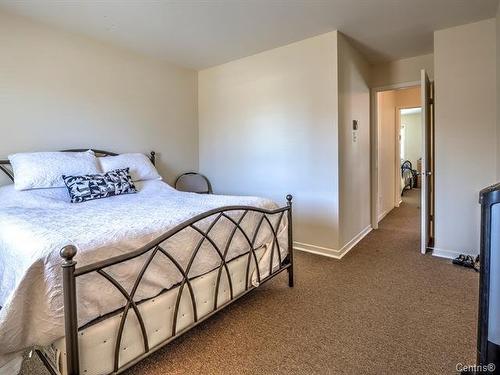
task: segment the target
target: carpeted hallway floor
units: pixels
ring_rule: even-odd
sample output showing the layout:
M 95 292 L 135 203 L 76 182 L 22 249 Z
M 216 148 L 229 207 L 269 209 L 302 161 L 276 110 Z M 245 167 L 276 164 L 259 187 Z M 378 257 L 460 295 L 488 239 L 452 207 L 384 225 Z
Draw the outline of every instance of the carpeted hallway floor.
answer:
M 296 287 L 288 288 L 286 274 L 279 276 L 258 290 L 245 297 L 131 369 L 126 374 L 321 374 L 454 374 L 457 362 L 472 364 L 475 360 L 476 319 L 478 276 L 474 271 L 453 266 L 450 261 L 419 254 L 419 212 L 416 199 L 408 199 L 381 222 L 380 229 L 372 232 L 340 261 L 296 251 Z M 25 365 L 25 374 L 32 374 L 35 367 Z

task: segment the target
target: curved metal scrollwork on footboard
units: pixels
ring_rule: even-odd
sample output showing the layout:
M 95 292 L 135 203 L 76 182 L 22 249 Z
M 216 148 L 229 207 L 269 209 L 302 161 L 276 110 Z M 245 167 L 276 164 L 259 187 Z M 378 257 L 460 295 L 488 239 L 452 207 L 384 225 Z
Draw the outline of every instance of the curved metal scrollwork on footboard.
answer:
M 10 161 L 8 160 L 0 160 L 0 171 L 4 172 L 9 179 L 14 182 L 14 175 L 12 170 L 7 167 L 8 166 L 10 166 Z
M 136 251 L 114 257 L 78 268 L 74 260 L 77 250 L 74 246 L 65 246 L 59 254 L 64 258 L 63 269 L 63 276 L 67 373 L 71 375 L 80 374 L 79 363 L 77 305 L 76 281 L 79 276 L 95 273 L 108 281 L 110 286 L 114 287 L 127 302 L 121 310 L 120 320 L 114 350 L 113 373 L 121 372 L 174 339 L 266 281 L 283 271 L 288 270 L 289 286 L 293 286 L 292 196 L 288 194 L 286 206 L 273 210 L 247 206 L 230 206 L 212 210 L 199 215 L 179 225 Z M 134 298 L 144 276 L 157 255 L 162 256 L 175 267 L 182 277 L 178 287 L 174 310 L 170 337 L 151 348 L 145 324 L 138 305 Z M 190 272 L 204 244 L 211 249 L 218 260 L 219 266 L 212 270 L 217 272 L 213 310 L 201 318 L 197 314 L 198 308 L 192 283 L 194 277 L 190 277 Z M 120 367 L 120 347 L 126 321 L 130 308 L 135 313 L 142 336 L 144 354 L 132 362 Z M 240 254 L 246 262 L 246 275 L 243 292 L 234 296 L 233 283 L 228 266 L 228 255 L 237 232 L 248 251 Z M 185 267 L 163 246 L 167 240 L 185 230 L 194 230 L 199 236 Z M 112 266 L 132 260 L 144 255 L 146 259 L 130 291 L 126 290 L 107 269 Z M 186 286 L 190 297 L 194 323 L 179 330 L 177 324 L 183 291 Z M 258 239 L 265 226 L 270 234 L 270 252 L 269 259 L 265 259 L 268 274 L 263 277 L 260 261 L 257 255 Z M 232 225 L 222 247 L 211 236 L 212 230 L 223 219 Z M 229 300 L 219 305 L 219 290 L 223 273 L 225 274 L 229 288 Z M 285 247 L 288 253 L 284 258 L 280 247 L 280 231 L 286 231 L 287 239 Z M 243 222 L 248 215 L 257 215 L 255 223 L 250 230 L 244 227 Z M 256 285 L 251 284 L 253 274 L 256 279 Z M 203 230 L 201 224 L 209 224 Z M 253 261 L 254 273 L 250 270 Z

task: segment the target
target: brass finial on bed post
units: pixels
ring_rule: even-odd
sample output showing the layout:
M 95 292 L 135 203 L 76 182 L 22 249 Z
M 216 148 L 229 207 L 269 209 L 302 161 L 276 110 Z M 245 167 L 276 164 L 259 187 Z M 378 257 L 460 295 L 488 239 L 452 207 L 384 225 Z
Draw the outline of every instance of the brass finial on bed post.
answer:
M 77 262 L 73 259 L 77 253 L 77 248 L 72 245 L 64 246 L 60 251 L 60 256 L 64 259 L 64 263 L 62 264 L 63 282 L 64 313 L 65 329 L 66 351 L 67 371 L 68 375 L 77 375 L 80 373 L 79 368 L 78 331 L 77 309 L 76 296 L 76 284 L 75 267 Z
M 60 256 L 66 261 L 63 263 L 63 267 L 69 267 L 77 263 L 73 260 L 74 257 L 77 253 L 77 249 L 74 245 L 69 245 L 64 247 L 60 250 Z

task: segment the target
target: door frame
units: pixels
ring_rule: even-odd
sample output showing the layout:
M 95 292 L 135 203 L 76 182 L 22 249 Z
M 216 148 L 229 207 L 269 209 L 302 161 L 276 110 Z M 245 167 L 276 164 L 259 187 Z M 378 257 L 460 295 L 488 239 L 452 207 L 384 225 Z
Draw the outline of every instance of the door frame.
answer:
M 407 82 L 383 86 L 371 88 L 370 91 L 371 114 L 370 127 L 370 137 L 371 181 L 371 225 L 373 229 L 378 229 L 378 208 L 379 204 L 378 193 L 378 179 L 379 175 L 378 170 L 378 153 L 379 149 L 378 144 L 378 101 L 377 94 L 380 92 L 408 88 L 422 85 L 420 81 L 410 81 L 412 82 Z
M 421 188 L 421 253 L 426 254 L 434 245 L 434 177 L 435 173 L 434 164 L 434 82 L 429 78 L 425 69 L 421 69 L 421 85 L 422 89 L 421 93 L 422 109 L 422 144 L 423 148 L 422 157 Z
M 401 178 L 400 174 L 401 164 L 400 158 L 399 156 L 401 152 L 401 137 L 400 139 L 401 131 L 401 110 L 405 109 L 409 109 L 420 108 L 422 117 L 422 106 L 396 106 L 396 114 L 395 125 L 396 123 L 395 135 L 396 139 L 395 140 L 396 151 L 395 158 L 395 192 L 394 203 L 395 207 L 399 207 L 402 201 L 401 188 Z M 415 170 L 417 166 L 415 164 L 414 168 Z

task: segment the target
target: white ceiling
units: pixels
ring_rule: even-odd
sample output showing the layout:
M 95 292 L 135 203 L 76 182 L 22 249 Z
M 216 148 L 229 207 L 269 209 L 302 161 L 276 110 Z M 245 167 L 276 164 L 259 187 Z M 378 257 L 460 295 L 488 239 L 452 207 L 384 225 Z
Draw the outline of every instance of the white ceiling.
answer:
M 212 66 L 337 29 L 348 35 L 371 62 L 385 61 L 431 53 L 433 49 L 433 30 L 495 17 L 498 0 L 160 0 L 0 0 L 0 8 L 36 19 L 49 24 L 116 44 L 184 66 L 199 69 Z

